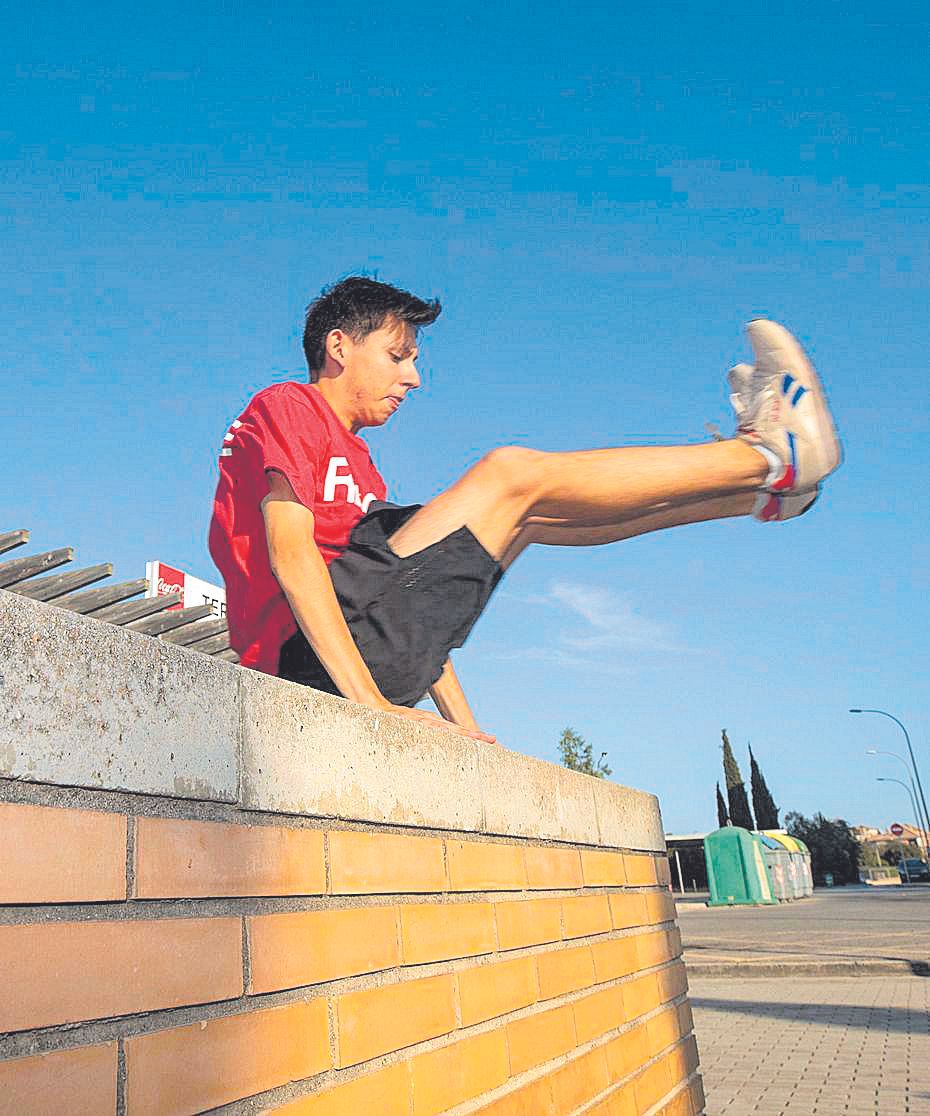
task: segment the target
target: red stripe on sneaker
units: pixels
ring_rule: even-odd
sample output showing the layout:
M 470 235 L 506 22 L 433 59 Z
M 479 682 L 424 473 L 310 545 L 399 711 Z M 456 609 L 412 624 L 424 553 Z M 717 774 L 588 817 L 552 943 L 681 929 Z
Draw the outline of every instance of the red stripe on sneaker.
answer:
M 759 512 L 759 519 L 764 522 L 769 522 L 778 518 L 781 507 L 781 501 L 778 496 L 772 495 L 769 500 Z
M 796 471 L 793 465 L 786 466 L 785 472 L 781 478 L 772 485 L 770 490 L 774 493 L 790 490 L 794 487 L 796 479 Z

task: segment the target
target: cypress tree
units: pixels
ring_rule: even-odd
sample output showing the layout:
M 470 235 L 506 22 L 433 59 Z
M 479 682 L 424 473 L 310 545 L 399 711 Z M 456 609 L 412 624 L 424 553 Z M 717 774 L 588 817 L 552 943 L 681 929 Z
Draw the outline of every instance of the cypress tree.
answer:
M 752 830 L 756 829 L 750 808 L 743 779 L 726 733 L 725 728 L 722 732 L 723 762 L 729 809 L 729 815 L 733 825 Z
M 753 810 L 760 830 L 778 829 L 779 825 L 778 815 L 779 811 L 773 799 L 763 775 L 749 746 L 749 751 L 751 766 L 751 789 Z
M 720 789 L 719 782 L 716 783 L 716 798 L 718 825 L 721 828 L 726 827 L 729 821 L 726 804 Z

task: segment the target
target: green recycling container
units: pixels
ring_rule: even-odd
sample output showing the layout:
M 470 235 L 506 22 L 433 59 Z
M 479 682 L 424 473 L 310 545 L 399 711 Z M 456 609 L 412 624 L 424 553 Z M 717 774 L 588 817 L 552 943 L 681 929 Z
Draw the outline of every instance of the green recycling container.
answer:
M 759 837 L 741 827 L 728 826 L 706 835 L 704 849 L 710 893 L 709 906 L 760 905 L 775 904 L 771 879 L 765 863 L 764 847 Z

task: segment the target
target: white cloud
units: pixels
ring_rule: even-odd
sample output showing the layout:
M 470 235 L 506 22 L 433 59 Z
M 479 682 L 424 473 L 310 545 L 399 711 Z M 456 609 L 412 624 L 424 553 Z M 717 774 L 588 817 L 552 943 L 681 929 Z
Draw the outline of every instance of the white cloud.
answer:
M 635 605 L 631 594 L 588 584 L 568 581 L 559 581 L 551 584 L 546 599 L 548 603 L 567 610 L 583 621 L 582 627 L 560 634 L 559 641 L 562 647 L 577 652 L 591 652 L 622 648 L 670 652 L 684 649 L 669 628 L 665 625 L 642 615 Z

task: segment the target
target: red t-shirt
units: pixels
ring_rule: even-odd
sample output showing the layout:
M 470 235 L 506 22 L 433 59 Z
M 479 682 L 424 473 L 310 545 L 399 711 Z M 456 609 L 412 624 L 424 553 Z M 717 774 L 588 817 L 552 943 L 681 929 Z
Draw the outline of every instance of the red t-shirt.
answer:
M 258 392 L 226 434 L 219 461 L 220 476 L 209 534 L 209 550 L 226 583 L 230 642 L 243 665 L 276 675 L 281 645 L 297 630 L 296 621 L 271 568 L 261 504 L 269 489 L 265 470 L 277 470 L 287 478 L 299 501 L 314 513 L 314 538 L 328 564 L 344 550 L 351 531 L 373 500 L 384 500 L 387 488 L 372 461 L 366 443 L 343 426 L 316 386 L 287 381 Z

